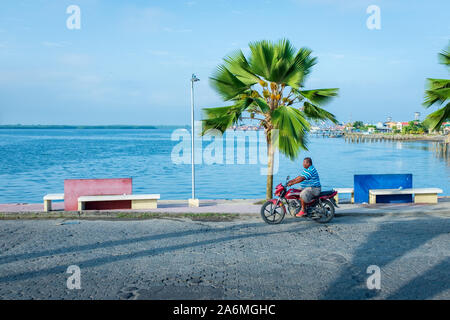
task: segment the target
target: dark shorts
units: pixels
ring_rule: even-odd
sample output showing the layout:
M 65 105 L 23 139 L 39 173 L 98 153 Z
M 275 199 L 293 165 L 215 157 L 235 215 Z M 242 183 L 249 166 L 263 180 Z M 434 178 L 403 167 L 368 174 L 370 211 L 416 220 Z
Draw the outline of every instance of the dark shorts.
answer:
M 314 197 L 317 197 L 321 192 L 321 187 L 308 187 L 304 189 L 303 189 L 300 194 L 300 197 L 307 203 L 312 201 Z

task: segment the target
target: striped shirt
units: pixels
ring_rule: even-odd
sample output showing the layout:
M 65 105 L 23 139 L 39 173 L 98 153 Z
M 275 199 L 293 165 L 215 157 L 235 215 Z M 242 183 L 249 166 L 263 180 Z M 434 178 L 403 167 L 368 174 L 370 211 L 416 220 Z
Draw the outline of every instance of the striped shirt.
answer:
M 305 179 L 305 180 L 300 183 L 301 187 L 305 188 L 308 187 L 321 187 L 319 176 L 317 171 L 313 165 L 312 165 L 307 168 L 305 168 L 301 174 Z

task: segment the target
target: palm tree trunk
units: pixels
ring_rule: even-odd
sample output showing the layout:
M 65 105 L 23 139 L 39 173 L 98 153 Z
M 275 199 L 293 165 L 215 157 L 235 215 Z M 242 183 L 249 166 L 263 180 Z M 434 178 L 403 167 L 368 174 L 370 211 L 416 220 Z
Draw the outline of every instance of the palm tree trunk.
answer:
M 266 134 L 267 142 L 267 146 L 268 164 L 267 162 L 268 168 L 267 177 L 266 194 L 266 198 L 267 200 L 272 199 L 273 193 L 273 169 L 274 153 L 272 141 L 271 133 L 269 130 Z

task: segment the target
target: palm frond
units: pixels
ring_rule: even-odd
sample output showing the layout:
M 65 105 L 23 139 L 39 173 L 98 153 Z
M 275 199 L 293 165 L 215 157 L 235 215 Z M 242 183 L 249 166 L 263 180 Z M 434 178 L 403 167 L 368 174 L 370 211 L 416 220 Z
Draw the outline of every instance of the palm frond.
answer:
M 429 107 L 435 103 L 442 104 L 449 99 L 450 92 L 450 88 L 444 88 L 442 89 L 430 90 L 426 90 L 425 93 L 425 99 L 423 104 L 427 107 Z
M 264 99 L 260 98 L 255 98 L 254 101 L 257 106 L 258 106 L 262 113 L 268 113 L 270 111 L 270 107 Z
M 312 51 L 307 48 L 301 48 L 297 53 L 285 75 L 285 82 L 291 87 L 296 89 L 303 86 L 306 76 L 310 73 L 312 68 L 316 63 L 316 58 L 311 56 Z
M 211 84 L 222 97 L 226 101 L 230 100 L 245 91 L 249 89 L 250 86 L 240 80 L 229 70 L 223 65 L 219 65 L 216 71 L 210 79 Z
M 312 120 L 329 120 L 335 124 L 339 123 L 338 122 L 334 114 L 331 113 L 325 110 L 308 102 L 304 102 L 303 109 L 304 114 L 305 113 L 306 117 Z
M 306 98 L 312 103 L 318 105 L 323 105 L 330 101 L 332 98 L 337 96 L 338 94 L 339 89 L 337 88 L 330 88 L 328 89 L 324 89 L 302 90 L 296 90 L 296 92 Z
M 225 64 L 229 71 L 232 73 L 240 80 L 248 86 L 250 86 L 258 82 L 260 79 L 258 76 L 254 74 L 245 56 L 241 50 L 239 50 L 224 58 Z
M 431 106 L 436 103 L 441 104 L 445 103 L 446 100 L 450 99 L 450 80 L 444 79 L 432 79 L 428 78 L 427 81 L 427 86 L 428 88 L 425 92 L 425 96 L 423 104 L 427 108 Z
M 290 41 L 286 39 L 281 39 L 278 43 L 274 45 L 274 52 L 275 50 L 274 59 L 275 63 L 274 64 L 271 71 L 271 81 L 279 83 L 285 83 L 286 75 L 291 67 L 295 57 L 295 48 L 291 45 Z
M 447 105 L 440 109 L 428 115 L 424 122 L 425 125 L 433 130 L 439 130 L 439 129 L 443 123 L 450 120 L 450 101 Z
M 439 129 L 442 124 L 446 121 L 450 119 L 450 80 L 446 79 L 436 79 L 429 78 L 427 81 L 427 90 L 425 91 L 425 95 L 423 104 L 427 109 L 434 104 L 438 104 L 441 105 L 447 102 L 446 106 L 428 115 L 425 121 L 425 125 L 435 130 Z M 443 50 L 439 55 L 439 59 L 440 63 L 446 65 L 447 67 L 450 66 L 450 43 L 447 47 L 447 50 Z
M 282 106 L 273 111 L 272 115 L 272 119 L 275 129 L 278 129 L 278 141 L 277 145 L 280 151 L 288 157 L 293 160 L 299 155 L 301 149 L 307 150 L 306 143 L 306 132 L 309 131 L 310 126 L 304 115 L 300 110 L 287 106 Z
M 201 134 L 204 135 L 208 130 L 212 129 L 216 129 L 222 132 L 222 133 L 233 125 L 238 124 L 243 112 L 253 103 L 253 99 L 245 99 L 231 106 L 211 108 L 204 108 L 203 110 L 205 117 L 203 121 L 203 129 Z
M 437 89 L 446 88 L 450 88 L 450 80 L 448 79 L 442 79 L 428 78 L 427 80 L 429 89 Z
M 275 51 L 273 43 L 269 41 L 263 40 L 264 41 L 252 42 L 249 45 L 251 53 L 249 64 L 254 73 L 259 75 L 270 81 L 273 81 L 271 77 L 272 69 L 275 59 Z
M 442 51 L 438 56 L 439 60 L 440 63 L 447 66 L 450 66 L 450 45 L 448 45 L 447 49 Z

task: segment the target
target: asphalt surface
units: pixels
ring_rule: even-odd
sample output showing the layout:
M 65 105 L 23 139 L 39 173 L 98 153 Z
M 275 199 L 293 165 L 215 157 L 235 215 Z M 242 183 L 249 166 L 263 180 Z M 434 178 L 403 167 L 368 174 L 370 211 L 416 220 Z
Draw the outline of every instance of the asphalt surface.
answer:
M 243 216 L 231 222 L 209 222 L 178 218 L 131 221 L 94 221 L 82 220 L 61 224 L 62 220 L 0 220 L 0 299 L 450 299 L 450 215 L 446 212 L 424 213 L 417 210 L 409 214 L 387 214 L 347 215 L 337 216 L 328 226 L 297 218 L 288 218 L 280 225 L 267 225 L 257 216 Z M 366 283 L 369 275 L 366 268 L 374 264 L 381 269 L 380 289 L 369 290 Z M 77 265 L 81 271 L 81 289 L 67 289 L 67 279 L 72 275 L 66 272 L 70 265 Z

